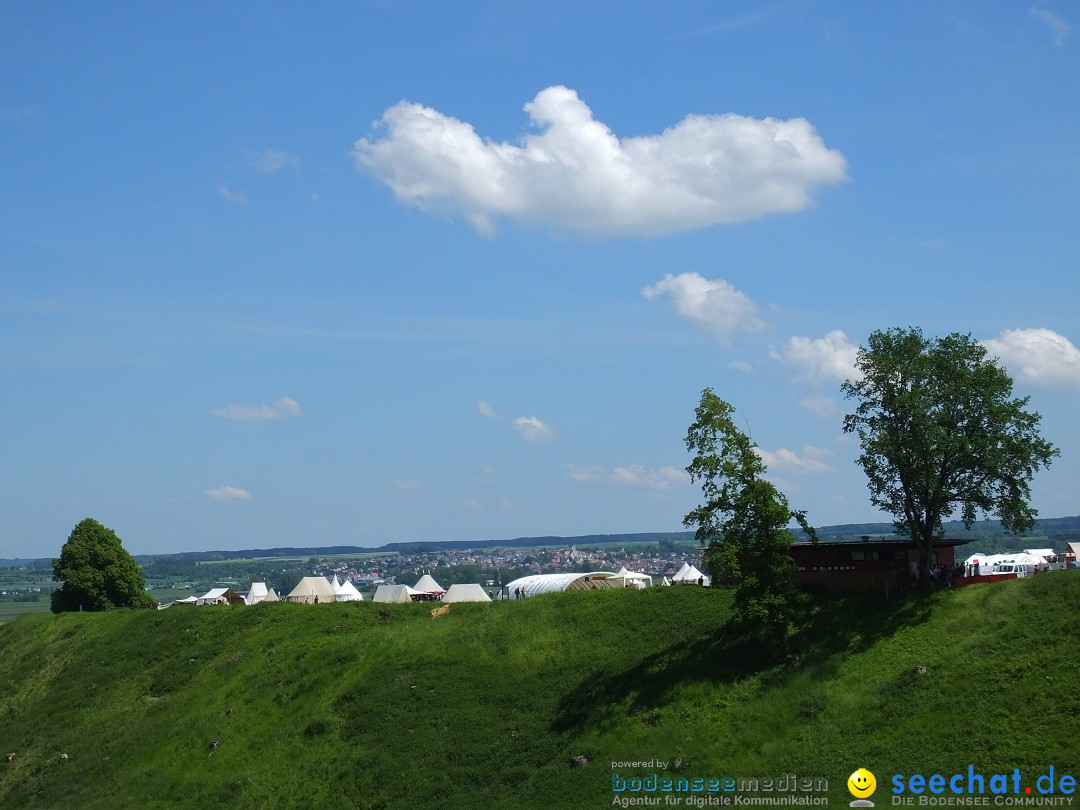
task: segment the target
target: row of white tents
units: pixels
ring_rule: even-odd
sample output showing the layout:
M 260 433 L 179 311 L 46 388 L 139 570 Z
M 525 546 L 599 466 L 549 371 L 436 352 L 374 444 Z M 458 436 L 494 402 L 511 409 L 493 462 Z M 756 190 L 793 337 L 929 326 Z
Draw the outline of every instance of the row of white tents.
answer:
M 990 555 L 975 553 L 968 557 L 964 562 L 965 568 L 970 571 L 972 576 L 985 576 L 994 573 L 994 566 L 1001 564 L 1010 564 L 1027 565 L 1034 571 L 1039 571 L 1055 569 L 1063 567 L 1059 557 L 1053 549 L 1024 549 L 1024 551 Z
M 641 588 L 653 586 L 653 576 L 629 571 L 625 567 L 616 573 L 606 572 L 543 574 L 522 577 L 501 589 L 500 598 L 511 598 L 576 589 L 617 588 Z M 399 603 L 419 601 L 439 601 L 443 603 L 470 602 L 491 602 L 491 597 L 481 585 L 456 583 L 444 590 L 430 574 L 424 574 L 414 586 L 380 584 L 371 600 L 377 603 Z M 363 596 L 349 580 L 340 581 L 335 574 L 332 581 L 322 576 L 306 576 L 283 598 L 286 602 L 307 604 L 363 601 Z M 200 596 L 177 600 L 176 604 L 214 605 L 242 604 L 251 605 L 282 600 L 265 582 L 254 582 L 247 593 L 238 593 L 229 588 L 215 588 Z M 664 577 L 661 584 L 709 584 L 709 578 L 693 565 L 686 563 L 672 578 Z

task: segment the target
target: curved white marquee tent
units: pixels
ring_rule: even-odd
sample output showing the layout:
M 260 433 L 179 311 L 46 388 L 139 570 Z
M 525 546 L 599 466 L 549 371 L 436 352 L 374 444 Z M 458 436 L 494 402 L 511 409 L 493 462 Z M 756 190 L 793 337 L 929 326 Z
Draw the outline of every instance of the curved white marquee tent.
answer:
M 529 575 L 515 580 L 504 586 L 500 599 L 514 599 L 520 590 L 522 596 L 532 596 L 569 590 L 591 590 L 622 586 L 621 582 L 609 584 L 608 580 L 616 576 L 611 572 L 589 572 L 585 573 L 566 573 Z

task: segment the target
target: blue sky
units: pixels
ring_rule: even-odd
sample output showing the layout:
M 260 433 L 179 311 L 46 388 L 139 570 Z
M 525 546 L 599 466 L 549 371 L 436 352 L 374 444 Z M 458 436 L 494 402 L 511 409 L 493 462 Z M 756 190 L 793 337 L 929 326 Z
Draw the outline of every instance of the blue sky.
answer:
M 686 479 L 685 432 L 704 386 L 734 404 L 783 492 L 818 525 L 886 519 L 870 506 L 853 439 L 843 435 L 841 389 L 857 348 L 874 329 L 919 325 L 929 336 L 969 331 L 1002 359 L 1062 456 L 1033 482 L 1034 503 L 1045 517 L 1077 514 L 1079 352 L 1075 310 L 1080 296 L 1080 7 L 1073 3 L 682 2 L 402 3 L 41 3 L 16 0 L 0 7 L 0 397 L 3 419 L 1 557 L 55 556 L 74 524 L 90 515 L 116 530 L 132 553 L 677 530 L 700 494 Z

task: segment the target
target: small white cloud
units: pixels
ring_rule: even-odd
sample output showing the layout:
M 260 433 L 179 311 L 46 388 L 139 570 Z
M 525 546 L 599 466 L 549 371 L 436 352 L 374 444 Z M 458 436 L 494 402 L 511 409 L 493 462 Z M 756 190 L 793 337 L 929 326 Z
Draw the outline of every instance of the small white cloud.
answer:
M 580 482 L 596 482 L 604 480 L 608 478 L 608 473 L 606 468 L 597 465 L 585 466 L 574 465 L 568 465 L 567 476 L 572 480 Z
M 522 416 L 513 420 L 513 428 L 527 441 L 534 443 L 540 443 L 550 441 L 555 438 L 555 432 L 553 427 L 536 417 L 526 417 Z
M 742 360 L 733 360 L 727 365 L 730 369 L 749 375 L 754 374 L 754 368 L 749 362 Z
M 481 415 L 489 419 L 495 419 L 497 418 L 495 413 L 491 406 L 486 401 L 482 400 L 478 404 L 478 409 Z
M 800 456 L 793 451 L 783 448 L 773 451 L 766 451 L 759 447 L 754 448 L 755 452 L 772 472 L 777 470 L 799 474 L 817 474 L 831 471 L 831 467 L 822 460 L 829 452 L 823 449 L 807 445 L 804 449 L 804 455 Z
M 231 203 L 239 205 L 247 205 L 248 199 L 244 193 L 232 190 L 227 184 L 222 183 L 218 187 L 218 191 L 224 199 Z
M 1029 328 L 1025 329 L 1004 330 L 995 338 L 982 342 L 991 355 L 997 356 L 1009 371 L 1025 382 L 1052 387 L 1069 387 L 1080 386 L 1080 351 L 1069 339 L 1058 333 L 1044 328 Z
M 1063 46 L 1065 41 L 1071 33 L 1073 26 L 1058 15 L 1045 9 L 1036 7 L 1032 7 L 1029 12 L 1031 16 L 1048 26 L 1054 36 L 1055 45 L 1059 47 Z
M 422 481 L 412 479 L 406 480 L 398 479 L 394 479 L 392 483 L 395 489 L 402 491 L 410 491 L 422 489 L 424 485 Z
M 238 404 L 231 404 L 210 410 L 211 415 L 217 418 L 246 421 L 275 421 L 292 418 L 300 418 L 303 414 L 300 404 L 288 397 L 282 397 L 270 405 L 263 405 L 256 407 Z
M 642 289 L 642 295 L 651 300 L 665 293 L 670 294 L 675 303 L 678 314 L 710 330 L 724 343 L 729 343 L 733 334 L 738 331 L 756 332 L 764 328 L 764 324 L 757 316 L 757 309 L 751 299 L 724 280 L 709 280 L 695 272 L 687 272 L 676 276 L 667 273 L 662 281 Z
M 262 173 L 276 173 L 285 168 L 297 166 L 299 161 L 297 157 L 287 152 L 268 147 L 260 152 L 248 154 L 248 164 L 255 170 Z
M 31 120 L 37 117 L 38 113 L 37 108 L 30 106 L 17 106 L 0 108 L 0 119 L 8 122 L 20 124 Z
M 610 471 L 606 468 L 598 465 L 588 466 L 569 465 L 567 474 L 572 480 L 584 483 L 609 483 L 661 492 L 666 492 L 671 486 L 689 483 L 689 475 L 683 470 L 670 466 L 664 466 L 654 470 L 637 464 L 617 467 Z
M 920 248 L 929 252 L 942 252 L 952 249 L 952 240 L 942 237 L 925 237 L 915 239 L 915 244 Z
M 508 499 L 504 498 L 500 500 L 500 506 L 503 510 L 510 511 L 514 510 L 516 508 L 514 503 Z
M 660 491 L 667 491 L 674 484 L 689 483 L 689 476 L 685 471 L 669 466 L 665 466 L 658 469 L 650 469 L 640 465 L 631 465 L 627 467 L 617 467 L 612 474 L 612 480 L 620 484 Z
M 850 342 L 842 330 L 833 330 L 826 334 L 824 338 L 812 339 L 805 337 L 792 337 L 779 359 L 788 364 L 801 368 L 797 378 L 813 382 L 834 381 L 840 382 L 857 379 L 858 375 L 855 364 L 858 354 L 858 346 Z
M 485 508 L 481 502 L 475 500 L 469 499 L 460 502 L 461 507 L 474 511 L 483 511 Z
M 805 397 L 799 401 L 800 406 L 806 410 L 823 418 L 833 418 L 840 415 L 842 411 L 836 399 L 828 396 L 815 394 Z
M 542 91 L 524 107 L 536 129 L 514 144 L 480 137 L 471 125 L 429 107 L 404 101 L 388 109 L 375 125 L 385 137 L 358 139 L 352 152 L 357 164 L 387 185 L 401 202 L 426 210 L 462 216 L 481 232 L 491 234 L 497 217 L 596 234 L 650 236 L 757 218 L 768 214 L 801 210 L 811 205 L 816 187 L 846 180 L 846 161 L 840 151 L 829 149 L 806 119 L 757 119 L 734 114 L 690 115 L 658 135 L 618 138 L 570 88 L 555 85 Z
M 221 501 L 242 500 L 248 500 L 252 497 L 249 492 L 243 489 L 232 486 L 225 486 L 215 489 L 210 489 L 205 491 L 206 496 L 212 499 Z

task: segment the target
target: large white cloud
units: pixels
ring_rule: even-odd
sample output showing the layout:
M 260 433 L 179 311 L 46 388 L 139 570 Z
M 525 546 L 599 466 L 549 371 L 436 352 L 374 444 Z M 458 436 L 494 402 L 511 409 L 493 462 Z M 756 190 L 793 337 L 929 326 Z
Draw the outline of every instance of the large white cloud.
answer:
M 765 326 L 758 317 L 756 307 L 751 299 L 723 279 L 709 280 L 695 272 L 686 272 L 675 276 L 669 273 L 659 282 L 644 288 L 641 293 L 650 300 L 666 293 L 670 294 L 680 315 L 712 331 L 725 343 L 729 342 L 735 331 L 759 331 Z
M 859 347 L 851 342 L 842 330 L 832 330 L 822 338 L 792 337 L 779 357 L 783 361 L 800 369 L 798 376 L 803 379 L 815 382 L 842 382 L 849 379 L 857 379 L 859 375 L 855 367 Z
M 481 231 L 491 233 L 498 217 L 598 234 L 656 235 L 804 209 L 810 205 L 814 188 L 846 179 L 846 160 L 840 152 L 829 148 L 806 119 L 758 119 L 737 115 L 691 115 L 657 135 L 620 138 L 594 116 L 571 88 L 555 86 L 542 90 L 525 108 L 537 130 L 515 144 L 481 138 L 471 125 L 421 104 L 403 101 L 385 111 L 375 125 L 384 137 L 358 139 L 352 152 L 357 163 L 391 188 L 400 201 L 422 209 L 463 215 Z
M 1080 351 L 1069 339 L 1058 333 L 1045 328 L 1003 330 L 997 337 L 983 342 L 989 353 L 999 358 L 1010 373 L 1023 381 L 1037 385 L 1054 386 L 1080 386 Z

